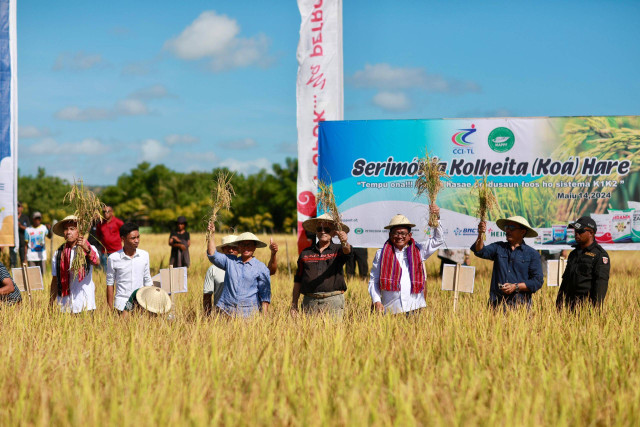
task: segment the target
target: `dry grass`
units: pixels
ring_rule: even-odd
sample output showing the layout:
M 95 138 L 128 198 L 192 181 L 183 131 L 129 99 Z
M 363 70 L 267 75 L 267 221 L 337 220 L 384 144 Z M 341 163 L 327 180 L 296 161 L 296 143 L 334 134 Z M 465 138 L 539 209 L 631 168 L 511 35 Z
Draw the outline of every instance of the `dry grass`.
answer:
M 477 271 L 475 294 L 460 296 L 457 315 L 452 314 L 452 293 L 439 291 L 438 260 L 434 255 L 427 262 L 427 310 L 416 319 L 372 315 L 365 281 L 351 280 L 346 297 L 347 317 L 341 324 L 321 317 L 290 318 L 288 313 L 292 285 L 281 250 L 279 272 L 272 282 L 272 311 L 267 318 L 227 321 L 202 317 L 201 298 L 203 277 L 209 264 L 204 255 L 204 234 L 193 234 L 188 294 L 177 294 L 176 318 L 173 322 L 142 316 L 123 321 L 106 310 L 104 276 L 96 272 L 98 310 L 93 317 L 65 315 L 47 310 L 46 291 L 34 292 L 34 305 L 0 310 L 2 404 L 0 412 L 1 425 L 250 425 L 635 425 L 640 416 L 640 296 L 635 253 L 611 253 L 613 274 L 604 312 L 557 313 L 554 304 L 557 288 L 545 287 L 535 295 L 532 312 L 493 313 L 486 309 L 491 263 L 471 257 Z M 154 272 L 169 261 L 168 235 L 142 235 L 141 248 L 149 251 Z M 295 247 L 295 236 L 274 236 L 277 243 Z M 257 257 L 266 262 L 270 251 L 261 248 Z
M 337 231 L 342 231 L 342 220 L 334 195 L 332 184 L 327 184 L 319 180 L 318 186 L 317 201 L 317 205 L 319 209 L 327 213 L 335 223 Z
M 429 156 L 428 151 L 424 158 L 420 158 L 417 177 L 415 182 L 416 194 L 419 197 L 423 195 L 426 195 L 429 201 L 429 205 L 436 205 L 437 195 L 443 187 L 442 179 L 451 179 L 445 171 L 441 169 L 438 163 L 438 158 Z M 438 217 L 434 215 L 429 216 L 428 226 L 433 228 L 438 226 Z
M 211 211 L 207 224 L 213 224 L 216 222 L 218 213 L 221 210 L 230 210 L 232 199 L 235 195 L 235 191 L 231 183 L 231 181 L 233 174 L 224 172 L 220 172 L 212 188 L 210 201 Z M 209 239 L 209 233 L 206 236 L 207 242 Z
M 476 181 L 473 188 L 478 197 L 478 206 L 476 214 L 480 221 L 486 221 L 488 212 L 489 213 L 499 208 L 497 199 L 491 187 L 488 186 L 487 176 L 486 175 L 481 179 Z M 481 238 L 486 241 L 486 234 L 482 232 Z

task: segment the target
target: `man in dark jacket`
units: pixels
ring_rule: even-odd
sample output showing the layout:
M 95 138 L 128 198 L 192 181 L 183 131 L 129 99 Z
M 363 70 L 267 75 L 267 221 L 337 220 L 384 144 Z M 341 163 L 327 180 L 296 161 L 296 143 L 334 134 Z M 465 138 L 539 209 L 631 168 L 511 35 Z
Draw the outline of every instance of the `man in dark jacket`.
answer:
M 576 305 L 587 300 L 594 306 L 600 306 L 605 298 L 608 287 L 610 268 L 610 260 L 607 253 L 595 240 L 597 229 L 595 221 L 588 216 L 584 216 L 567 226 L 575 229 L 576 248 L 570 253 L 556 302 L 557 306 L 560 310 L 564 306 L 574 309 Z

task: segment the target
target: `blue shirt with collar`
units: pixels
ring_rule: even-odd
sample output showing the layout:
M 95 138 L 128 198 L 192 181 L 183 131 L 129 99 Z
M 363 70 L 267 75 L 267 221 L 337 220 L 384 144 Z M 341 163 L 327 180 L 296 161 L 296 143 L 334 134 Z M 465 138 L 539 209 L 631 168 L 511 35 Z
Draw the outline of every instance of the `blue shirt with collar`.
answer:
M 489 304 L 494 305 L 504 302 L 508 305 L 525 304 L 531 306 L 531 294 L 539 290 L 543 283 L 543 276 L 540 256 L 538 252 L 523 242 L 513 250 L 508 242 L 498 242 L 486 245 L 481 250 L 475 251 L 475 241 L 471 248 L 475 255 L 481 258 L 494 261 L 491 282 Z M 498 285 L 506 283 L 525 283 L 529 291 L 522 291 L 508 295 L 502 292 Z
M 229 315 L 239 315 L 243 317 L 248 317 L 259 311 L 262 302 L 270 302 L 271 292 L 269 271 L 265 264 L 253 257 L 248 262 L 243 262 L 241 258 L 231 255 L 227 255 L 216 251 L 213 255 L 208 255 L 209 260 L 218 267 L 225 270 L 224 289 L 216 306 Z

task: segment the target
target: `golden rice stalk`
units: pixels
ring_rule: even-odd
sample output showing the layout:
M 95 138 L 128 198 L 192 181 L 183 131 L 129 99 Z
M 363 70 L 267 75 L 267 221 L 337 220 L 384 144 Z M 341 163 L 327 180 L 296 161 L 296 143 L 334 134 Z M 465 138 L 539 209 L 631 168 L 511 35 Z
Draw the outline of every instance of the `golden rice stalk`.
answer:
M 331 218 L 336 224 L 336 228 L 338 231 L 342 231 L 341 222 L 341 216 L 336 203 L 335 198 L 333 191 L 332 184 L 327 184 L 322 181 L 318 181 L 318 185 L 317 204 L 320 209 L 328 213 Z
M 103 220 L 102 214 L 105 206 L 93 192 L 84 187 L 82 179 L 72 184 L 71 190 L 64 196 L 64 202 L 69 203 L 74 209 L 74 214 L 77 218 L 77 224 L 79 236 L 83 237 L 87 235 L 94 221 L 98 222 Z M 71 269 L 75 276 L 78 277 L 78 273 L 86 268 L 86 261 L 84 251 L 80 246 L 76 246 L 76 253 L 72 262 Z
M 418 171 L 415 183 L 416 193 L 418 197 L 425 195 L 428 197 L 430 206 L 435 204 L 436 202 L 438 192 L 443 188 L 442 179 L 451 179 L 446 172 L 440 168 L 437 157 L 430 157 L 428 152 L 426 152 L 426 157 L 419 159 L 419 164 Z M 430 215 L 428 223 L 429 227 L 437 227 L 439 218 L 434 215 Z
M 476 212 L 476 216 L 479 217 L 480 221 L 486 221 L 488 213 L 498 208 L 498 201 L 492 189 L 488 185 L 486 174 L 482 179 L 476 181 L 474 185 L 473 190 L 477 193 L 478 199 L 478 208 Z M 486 241 L 486 236 L 484 232 L 481 237 Z
M 223 209 L 230 209 L 232 200 L 235 195 L 235 191 L 231 183 L 231 180 L 234 174 L 226 172 L 219 172 L 218 176 L 214 183 L 211 193 L 210 205 L 211 209 L 208 224 L 213 224 L 217 219 L 218 212 Z M 208 242 L 210 235 L 208 232 L 206 236 Z

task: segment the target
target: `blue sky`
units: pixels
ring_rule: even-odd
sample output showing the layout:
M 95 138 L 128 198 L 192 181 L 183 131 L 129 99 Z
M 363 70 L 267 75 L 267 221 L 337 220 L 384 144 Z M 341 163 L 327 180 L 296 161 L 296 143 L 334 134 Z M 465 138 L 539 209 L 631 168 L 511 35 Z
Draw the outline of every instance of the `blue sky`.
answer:
M 115 184 L 117 177 L 144 160 L 180 171 L 205 170 L 223 166 L 248 174 L 296 155 L 296 51 L 300 21 L 295 1 L 112 1 L 107 2 L 19 0 L 18 4 L 19 166 L 21 174 L 34 174 L 38 167 L 46 167 L 47 173 L 96 185 Z M 343 8 L 345 97 L 345 120 L 458 117 L 600 115 L 640 115 L 640 1 L 491 2 L 465 1 L 383 1 L 345 0 Z

